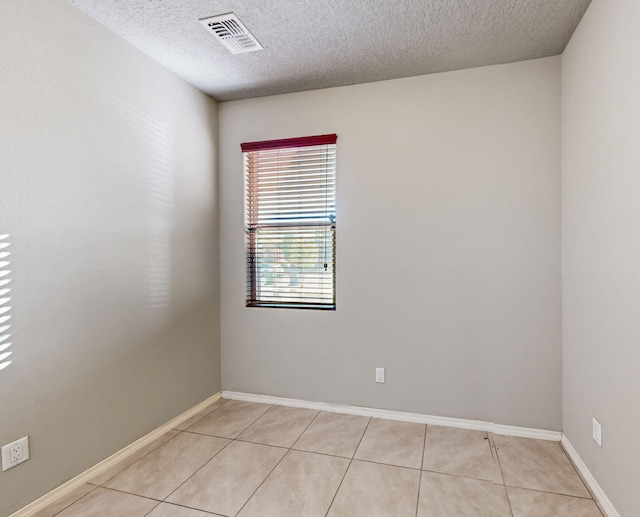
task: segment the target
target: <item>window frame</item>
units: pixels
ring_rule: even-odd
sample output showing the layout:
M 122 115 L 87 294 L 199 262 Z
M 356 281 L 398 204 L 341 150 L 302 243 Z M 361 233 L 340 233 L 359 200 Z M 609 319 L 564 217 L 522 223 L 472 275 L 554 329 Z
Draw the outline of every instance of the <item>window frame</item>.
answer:
M 244 184 L 244 222 L 246 238 L 245 244 L 246 258 L 246 307 L 253 307 L 305 309 L 336 311 L 336 231 L 335 154 L 337 150 L 337 134 L 331 134 L 312 136 L 243 143 L 241 149 L 243 154 Z M 294 236 L 297 228 L 304 234 L 303 228 L 308 227 L 311 232 L 314 228 L 325 233 L 322 242 L 323 249 L 331 253 L 331 281 L 328 285 L 325 279 L 319 277 L 319 301 L 305 301 L 303 292 L 297 293 L 302 297 L 297 301 L 282 301 L 278 297 L 287 298 L 276 294 L 270 299 L 259 299 L 260 265 L 266 252 L 260 253 L 257 241 L 259 234 L 266 227 L 258 223 L 261 214 L 259 208 L 255 211 L 249 207 L 249 199 L 257 194 L 250 194 L 250 190 L 256 190 L 260 177 L 259 168 L 253 169 L 249 165 L 251 158 L 250 153 L 262 151 L 276 151 L 333 145 L 322 150 L 333 159 L 324 171 L 331 174 L 331 182 L 326 178 L 322 188 L 333 192 L 325 203 L 324 211 L 320 210 L 320 214 L 328 214 L 328 223 L 307 224 L 292 222 L 299 218 L 291 217 L 291 222 L 279 223 L 273 227 L 282 228 L 291 231 Z M 331 294 L 331 303 L 321 300 L 325 294 Z M 251 178 L 252 169 L 258 175 Z M 299 192 L 306 193 L 303 186 Z M 277 230 L 275 235 L 281 235 Z M 330 285 L 330 292 L 326 286 Z M 314 298 L 310 294 L 307 298 Z M 325 236 L 330 232 L 330 237 Z M 332 206 L 333 210 L 327 209 Z M 325 261 L 325 272 L 327 266 Z

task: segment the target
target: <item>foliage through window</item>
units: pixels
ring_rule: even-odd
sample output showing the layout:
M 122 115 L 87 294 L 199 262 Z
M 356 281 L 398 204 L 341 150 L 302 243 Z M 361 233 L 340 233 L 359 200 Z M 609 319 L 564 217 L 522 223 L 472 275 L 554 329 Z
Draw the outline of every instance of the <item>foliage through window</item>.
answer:
M 317 136 L 242 144 L 245 165 L 246 187 L 247 290 L 247 306 L 335 309 L 335 201 L 336 135 Z

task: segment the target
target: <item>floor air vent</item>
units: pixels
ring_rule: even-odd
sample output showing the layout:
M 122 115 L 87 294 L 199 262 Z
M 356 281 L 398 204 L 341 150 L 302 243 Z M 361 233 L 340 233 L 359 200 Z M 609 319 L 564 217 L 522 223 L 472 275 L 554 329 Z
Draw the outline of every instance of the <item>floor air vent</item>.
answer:
M 200 22 L 217 37 L 220 42 L 233 54 L 237 54 L 255 51 L 263 49 L 262 45 L 255 38 L 233 13 L 221 15 L 201 19 Z

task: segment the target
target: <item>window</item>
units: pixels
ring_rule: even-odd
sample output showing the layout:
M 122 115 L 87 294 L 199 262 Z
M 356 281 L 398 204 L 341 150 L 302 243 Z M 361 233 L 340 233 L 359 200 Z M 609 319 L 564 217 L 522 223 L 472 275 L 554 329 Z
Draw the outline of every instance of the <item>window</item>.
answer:
M 247 292 L 247 306 L 288 308 L 335 309 L 335 198 L 336 134 L 241 144 L 245 162 L 246 185 Z

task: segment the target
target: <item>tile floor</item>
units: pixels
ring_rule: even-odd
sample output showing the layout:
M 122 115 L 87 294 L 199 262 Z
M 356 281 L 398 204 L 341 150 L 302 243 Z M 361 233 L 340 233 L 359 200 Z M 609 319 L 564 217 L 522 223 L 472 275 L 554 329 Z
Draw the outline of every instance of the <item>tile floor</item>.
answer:
M 603 517 L 599 509 L 559 443 L 494 435 L 482 432 L 238 401 L 220 400 L 82 487 L 38 513 L 36 517 L 143 517 L 270 516 L 295 517 L 388 517 L 511 517 Z

